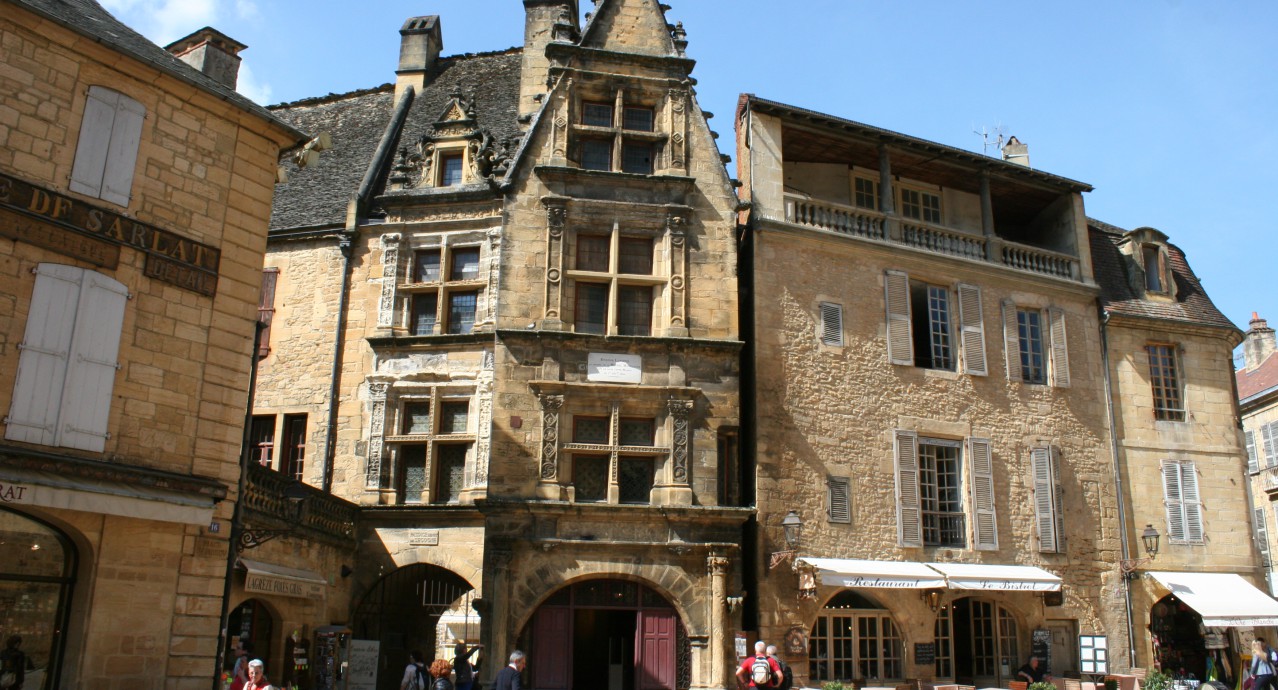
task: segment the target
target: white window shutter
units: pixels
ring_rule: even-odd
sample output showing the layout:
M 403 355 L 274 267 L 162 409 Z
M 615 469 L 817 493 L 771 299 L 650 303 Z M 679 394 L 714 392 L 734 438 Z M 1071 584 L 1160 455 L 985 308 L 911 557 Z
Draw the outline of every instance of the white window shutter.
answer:
M 1271 566 L 1271 553 L 1268 541 L 1267 530 L 1267 526 L 1265 518 L 1265 511 L 1263 507 L 1255 508 L 1254 514 L 1255 526 L 1255 535 L 1257 546 L 1262 558 L 1262 565 L 1267 568 Z
M 1245 437 L 1245 444 L 1247 456 L 1247 468 L 1249 473 L 1254 473 L 1259 471 L 1259 466 L 1258 459 L 1256 455 L 1256 445 L 1254 432 L 1250 431 L 1246 431 L 1244 435 Z
M 833 523 L 851 523 L 850 502 L 850 479 L 846 477 L 827 477 L 828 499 L 828 520 Z
M 7 440 L 53 446 L 70 353 L 84 269 L 58 264 L 43 263 L 38 266 L 23 339 L 10 411 L 5 420 Z
M 1262 427 L 1262 432 L 1265 467 L 1272 467 L 1278 464 L 1278 452 L 1275 448 L 1275 423 L 1271 423 Z
M 1017 305 L 1010 300 L 1005 300 L 1001 303 L 1004 325 L 1005 354 L 1008 381 L 1019 382 L 1023 380 L 1020 352 L 1019 328 L 1017 318 Z
M 973 505 L 973 523 L 974 545 L 977 550 L 998 550 L 996 508 L 991 443 L 988 439 L 978 438 L 970 438 L 967 443 L 971 469 Z
M 73 340 L 58 432 L 58 445 L 97 452 L 104 450 L 115 378 L 118 368 L 118 352 L 128 291 L 122 283 L 96 272 L 86 270 L 80 300 L 80 308 Z
M 1031 450 L 1031 467 L 1033 478 L 1036 533 L 1038 537 L 1040 552 L 1057 553 L 1060 549 L 1057 526 L 1057 494 L 1052 449 L 1048 447 L 1036 447 Z
M 1164 498 L 1167 517 L 1169 542 L 1182 543 L 1186 541 L 1185 514 L 1181 488 L 1180 463 L 1165 460 L 1162 464 L 1162 468 L 1164 488 Z
M 828 346 L 842 347 L 844 343 L 843 330 L 843 313 L 842 306 L 838 304 L 822 302 L 819 306 L 821 319 L 819 336 L 822 343 Z
M 904 430 L 896 430 L 894 443 L 896 478 L 896 493 L 898 513 L 898 540 L 900 545 L 906 547 L 922 547 L 922 534 L 918 468 L 918 441 L 916 432 Z
M 1195 543 L 1201 543 L 1204 539 L 1204 526 L 1195 464 L 1191 462 L 1184 462 L 1180 464 L 1181 478 L 1181 490 L 1184 507 L 1186 540 Z
M 890 270 L 885 273 L 885 291 L 887 343 L 889 360 L 891 364 L 914 366 L 914 357 L 911 330 L 910 295 L 908 274 L 898 271 Z
M 118 97 L 115 116 L 102 183 L 101 199 L 127 207 L 130 199 L 143 122 L 145 117 L 145 108 L 141 103 L 121 94 Z
M 1048 310 L 1048 315 L 1050 324 L 1051 358 L 1051 382 L 1054 387 L 1070 387 L 1070 380 L 1065 313 L 1059 309 L 1052 308 Z
M 963 349 L 963 371 L 968 374 L 984 376 L 988 374 L 985 346 L 985 339 L 983 322 L 981 292 L 979 287 L 961 283 L 957 286 L 959 299 L 962 349 Z
M 101 195 L 103 174 L 105 169 L 115 120 L 119 94 L 112 90 L 97 86 L 89 86 L 69 187 L 72 191 L 96 197 Z

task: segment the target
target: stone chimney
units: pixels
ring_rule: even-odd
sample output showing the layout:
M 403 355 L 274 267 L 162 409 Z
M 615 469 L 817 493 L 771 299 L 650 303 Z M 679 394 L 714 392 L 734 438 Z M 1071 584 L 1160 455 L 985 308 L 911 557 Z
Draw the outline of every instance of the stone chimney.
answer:
M 1011 136 L 1001 150 L 1003 160 L 1021 165 L 1027 167 L 1031 167 L 1028 150 L 1028 145 L 1021 143 L 1015 136 Z
M 526 123 L 528 117 L 536 113 L 541 107 L 541 100 L 547 92 L 550 63 L 546 55 L 546 47 L 552 42 L 572 42 L 578 39 L 580 32 L 578 0 L 523 0 L 526 15 L 525 28 L 525 39 L 522 54 L 521 82 L 519 111 L 521 123 Z
M 443 47 L 440 21 L 438 16 L 422 16 L 408 19 L 400 29 L 401 45 L 399 64 L 397 71 L 395 100 L 397 101 L 407 86 L 411 85 L 419 95 L 425 84 L 427 73 L 437 60 Z
M 1254 369 L 1260 365 L 1272 354 L 1278 349 L 1278 342 L 1275 337 L 1275 330 L 1267 326 L 1267 321 L 1259 317 L 1254 311 L 1244 341 L 1244 368 L 1249 371 Z
M 238 53 L 248 47 L 210 27 L 205 27 L 166 46 L 166 50 L 215 81 L 231 89 L 235 89 L 241 60 Z

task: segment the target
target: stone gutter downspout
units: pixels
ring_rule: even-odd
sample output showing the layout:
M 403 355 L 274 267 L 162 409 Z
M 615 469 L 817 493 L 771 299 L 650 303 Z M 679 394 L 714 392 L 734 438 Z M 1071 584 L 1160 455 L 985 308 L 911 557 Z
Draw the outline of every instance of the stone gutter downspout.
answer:
M 1120 528 L 1120 558 L 1125 561 L 1130 559 L 1130 547 L 1128 537 L 1122 471 L 1122 464 L 1120 460 L 1112 386 L 1111 371 L 1106 327 L 1110 315 L 1098 304 L 1100 315 L 1100 337 L 1102 360 L 1104 371 L 1104 387 L 1116 491 L 1117 515 Z M 1120 577 L 1122 577 L 1125 602 L 1126 626 L 1129 654 L 1129 667 L 1137 667 L 1131 580 L 1123 576 L 1120 567 Z
M 393 158 L 394 148 L 415 95 L 414 89 L 410 84 L 400 98 L 356 193 L 349 201 L 345 227 L 339 235 L 339 248 L 343 257 L 342 279 L 337 310 L 337 320 L 333 351 L 325 444 L 322 459 L 322 491 L 331 493 L 337 430 L 338 407 L 341 393 L 340 384 L 345 338 L 354 239 L 359 234 L 360 220 L 367 220 L 368 204 L 377 181 Z

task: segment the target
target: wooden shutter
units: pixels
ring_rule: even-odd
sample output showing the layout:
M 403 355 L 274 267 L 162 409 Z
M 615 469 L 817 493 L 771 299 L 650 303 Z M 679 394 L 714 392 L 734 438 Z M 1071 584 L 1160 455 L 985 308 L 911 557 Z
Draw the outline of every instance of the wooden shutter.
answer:
M 843 314 L 842 305 L 823 302 L 819 304 L 821 320 L 820 329 L 820 338 L 823 344 L 830 346 L 840 347 L 844 346 L 843 327 Z
M 831 523 L 851 523 L 850 506 L 850 477 L 827 477 L 828 518 Z
M 977 550 L 998 550 L 995 496 L 991 444 L 988 439 L 970 438 L 968 442 L 968 456 L 970 460 L 973 503 L 973 523 L 974 545 Z
M 116 110 L 102 183 L 101 199 L 127 207 L 129 203 L 133 178 L 136 165 L 142 127 L 145 116 L 145 107 L 140 103 L 119 93 Z
M 20 355 L 10 411 L 5 420 L 6 428 L 5 439 L 45 445 L 55 444 L 57 424 L 80 297 L 84 269 L 58 264 L 43 263 L 38 266 L 23 339 L 19 345 Z
M 981 293 L 979 287 L 961 283 L 957 285 L 959 299 L 961 336 L 963 355 L 963 371 L 968 374 L 984 376 L 988 374 L 985 346 Z
M 119 368 L 118 354 L 128 290 L 121 282 L 92 271 L 85 271 L 60 416 L 58 445 L 97 452 L 104 450 L 115 378 Z
M 1248 472 L 1254 473 L 1259 471 L 1259 463 L 1256 454 L 1256 445 L 1254 432 L 1250 431 L 1246 431 L 1244 435 L 1245 437 L 1245 444 L 1247 456 L 1247 464 Z
M 1034 490 L 1035 525 L 1039 543 L 1039 552 L 1056 553 L 1060 550 L 1057 525 L 1058 506 L 1053 454 L 1051 447 L 1036 447 L 1031 450 L 1031 466 Z
M 1271 566 L 1271 553 L 1268 541 L 1267 531 L 1267 527 L 1264 507 L 1255 508 L 1254 514 L 1255 526 L 1255 535 L 1257 546 L 1262 558 L 1262 565 L 1267 568 Z
M 1056 387 L 1070 387 L 1070 372 L 1069 368 L 1065 313 L 1059 309 L 1052 308 L 1047 310 L 1050 324 L 1051 378 L 1052 385 Z
M 1265 467 L 1273 467 L 1278 464 L 1278 452 L 1275 448 L 1275 423 L 1271 423 L 1262 427 L 1262 432 Z
M 1184 507 L 1185 523 L 1185 540 L 1195 543 L 1201 543 L 1204 538 L 1204 530 L 1202 512 L 1195 465 L 1191 462 L 1184 462 L 1180 464 L 1181 482 L 1181 493 Z
M 914 366 L 914 357 L 911 330 L 910 295 L 908 274 L 902 272 L 890 270 L 885 273 L 885 295 L 888 356 L 891 364 Z
M 96 197 L 101 197 L 102 182 L 120 93 L 98 86 L 91 86 L 88 90 L 69 188 L 73 191 Z
M 1007 376 L 1009 381 L 1019 382 L 1023 380 L 1020 352 L 1019 330 L 1017 318 L 1017 305 L 1010 300 L 1003 300 L 1002 307 L 1004 326 L 1005 353 Z
M 270 335 L 273 318 L 276 287 L 280 269 L 273 267 L 263 269 L 258 315 L 258 320 L 263 326 L 258 346 L 258 358 L 264 358 L 270 354 Z
M 1186 542 L 1185 515 L 1181 486 L 1180 464 L 1175 462 L 1165 460 L 1162 464 L 1165 502 L 1168 526 L 1168 542 L 1181 543 Z
M 914 431 L 896 430 L 894 443 L 896 478 L 896 494 L 898 513 L 898 540 L 900 545 L 906 547 L 922 547 L 922 536 L 921 515 L 918 476 L 918 444 L 917 435 Z

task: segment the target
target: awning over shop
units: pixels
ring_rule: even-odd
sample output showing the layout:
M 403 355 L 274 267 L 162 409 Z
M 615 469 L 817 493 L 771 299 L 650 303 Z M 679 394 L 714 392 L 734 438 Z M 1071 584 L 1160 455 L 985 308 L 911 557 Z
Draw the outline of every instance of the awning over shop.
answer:
M 51 508 L 72 510 L 167 522 L 197 525 L 207 525 L 212 521 L 214 500 L 209 497 L 142 484 L 102 479 L 92 479 L 22 468 L 6 469 L 6 476 L 0 480 L 7 502 Z
M 255 593 L 316 600 L 324 598 L 328 580 L 316 572 L 241 558 L 237 564 L 246 571 L 245 584 L 245 591 Z
M 998 565 L 958 563 L 927 563 L 926 565 L 944 575 L 950 589 L 974 590 L 1021 591 L 1043 592 L 1050 591 L 1060 591 L 1062 579 L 1040 568 L 1030 566 Z
M 945 587 L 945 579 L 934 570 L 920 562 L 909 562 L 814 558 L 802 557 L 797 560 L 817 569 L 822 584 L 833 586 L 867 588 L 915 588 L 924 589 Z
M 1278 602 L 1235 573 L 1148 572 L 1150 576 L 1188 606 L 1202 616 L 1204 626 L 1211 627 L 1269 626 L 1278 626 Z

